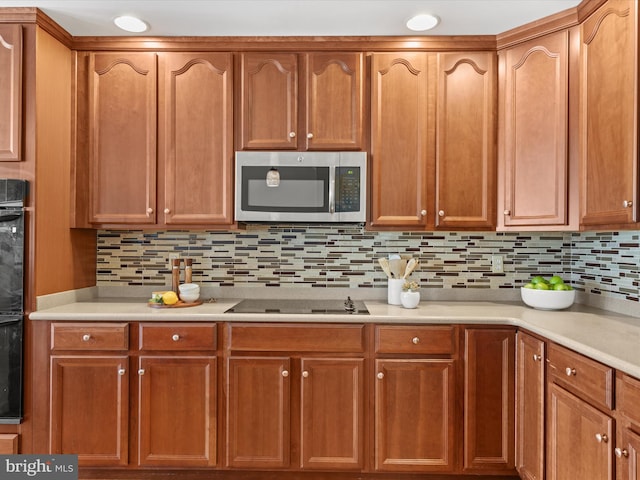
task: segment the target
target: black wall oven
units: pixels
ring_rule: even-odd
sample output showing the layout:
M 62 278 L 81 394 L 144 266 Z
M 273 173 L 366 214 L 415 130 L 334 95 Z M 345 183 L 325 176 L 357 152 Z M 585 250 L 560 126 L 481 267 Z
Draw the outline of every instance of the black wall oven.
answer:
M 23 180 L 0 179 L 0 424 L 11 424 L 20 423 L 22 417 L 23 351 L 24 292 L 24 250 L 25 240 L 24 203 L 27 193 L 27 182 Z

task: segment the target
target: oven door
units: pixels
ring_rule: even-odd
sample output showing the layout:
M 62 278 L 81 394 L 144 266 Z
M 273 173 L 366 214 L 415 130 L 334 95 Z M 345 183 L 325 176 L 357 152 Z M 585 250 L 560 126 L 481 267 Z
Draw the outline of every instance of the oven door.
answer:
M 23 313 L 23 280 L 24 258 L 24 213 L 22 209 L 0 208 L 0 314 Z
M 19 424 L 22 417 L 22 410 L 23 354 L 22 350 L 23 326 L 23 315 L 0 315 L 0 424 Z

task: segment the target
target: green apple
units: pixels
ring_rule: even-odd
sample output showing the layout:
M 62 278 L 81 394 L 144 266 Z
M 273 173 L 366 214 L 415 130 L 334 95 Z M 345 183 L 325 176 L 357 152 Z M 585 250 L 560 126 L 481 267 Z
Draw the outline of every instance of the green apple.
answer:
M 549 279 L 549 283 L 553 285 L 564 284 L 564 283 L 563 279 L 559 276 L 558 275 L 554 275 Z
M 542 276 L 538 275 L 539 276 L 535 276 L 531 279 L 531 283 L 532 283 L 535 285 L 540 284 L 544 284 L 548 283 Z
M 542 290 L 550 290 L 551 287 L 545 282 L 539 282 L 535 284 L 535 289 Z
M 524 288 L 531 289 L 535 289 L 535 285 L 532 283 L 530 282 L 526 284 L 525 283 Z

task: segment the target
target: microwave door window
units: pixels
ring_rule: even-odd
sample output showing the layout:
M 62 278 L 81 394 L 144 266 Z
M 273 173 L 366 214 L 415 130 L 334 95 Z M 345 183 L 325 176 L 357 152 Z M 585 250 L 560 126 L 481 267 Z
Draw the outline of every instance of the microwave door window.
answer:
M 271 167 L 243 167 L 243 182 L 242 209 L 246 211 L 283 212 L 329 212 L 329 167 L 276 167 L 279 174 L 279 186 L 268 186 L 266 178 Z

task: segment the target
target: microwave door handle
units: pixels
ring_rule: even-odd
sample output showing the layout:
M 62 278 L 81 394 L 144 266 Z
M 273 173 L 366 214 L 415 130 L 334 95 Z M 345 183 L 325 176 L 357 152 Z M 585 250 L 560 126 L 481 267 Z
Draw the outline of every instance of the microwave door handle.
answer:
M 335 168 L 330 168 L 329 187 L 329 213 L 334 215 L 335 211 Z

